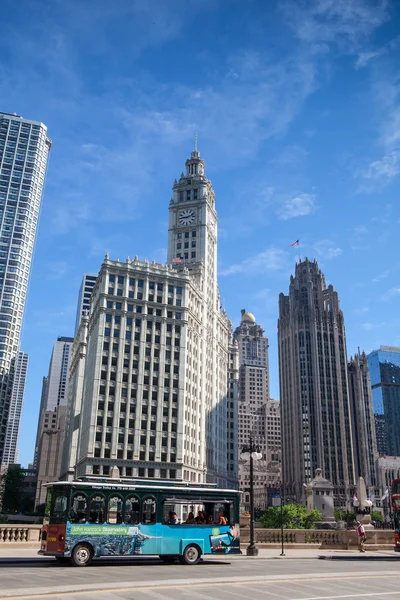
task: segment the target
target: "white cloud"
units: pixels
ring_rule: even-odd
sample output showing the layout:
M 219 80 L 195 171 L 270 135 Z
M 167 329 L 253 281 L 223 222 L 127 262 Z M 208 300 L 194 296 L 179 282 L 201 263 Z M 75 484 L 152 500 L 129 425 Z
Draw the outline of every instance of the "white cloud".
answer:
M 280 5 L 289 24 L 293 29 L 297 37 L 306 43 L 323 43 L 327 44 L 334 43 L 338 44 L 343 50 L 352 51 L 370 34 L 388 19 L 388 0 L 308 0 L 304 3 L 297 0 L 281 0 Z
M 321 240 L 314 245 L 314 248 L 319 257 L 328 260 L 333 259 L 338 257 L 342 254 L 343 250 L 333 242 L 329 240 Z
M 372 51 L 362 52 L 359 54 L 355 65 L 356 69 L 362 68 L 366 66 L 372 59 L 382 55 L 383 51 L 384 50 L 380 51 Z
M 382 297 L 383 300 L 388 300 L 396 296 L 400 295 L 400 287 L 394 287 L 387 291 Z
M 367 307 L 361 307 L 353 310 L 353 313 L 357 315 L 361 315 L 366 313 L 369 312 L 369 308 Z
M 372 283 L 376 283 L 388 277 L 390 273 L 390 271 L 389 270 L 385 270 L 377 275 L 372 279 Z
M 400 151 L 394 149 L 392 152 L 384 156 L 380 159 L 372 162 L 369 166 L 367 171 L 365 172 L 364 177 L 367 179 L 373 179 L 373 180 L 396 177 L 400 172 Z
M 284 220 L 288 220 L 296 217 L 309 215 L 316 211 L 315 196 L 314 194 L 303 193 L 282 201 L 282 205 L 277 209 L 276 213 L 279 219 Z
M 384 327 L 386 324 L 385 322 L 377 323 L 367 322 L 365 322 L 361 324 L 361 328 L 366 331 L 370 331 L 374 329 L 376 329 L 380 327 Z
M 220 275 L 224 276 L 242 273 L 251 275 L 263 273 L 270 271 L 277 271 L 286 267 L 287 261 L 287 252 L 276 248 L 271 248 L 249 258 L 244 259 L 242 262 L 234 264 L 220 271 Z
M 357 237 L 365 235 L 368 233 L 368 230 L 366 226 L 364 225 L 361 225 L 354 227 L 352 231 L 351 232 L 353 236 L 357 236 Z

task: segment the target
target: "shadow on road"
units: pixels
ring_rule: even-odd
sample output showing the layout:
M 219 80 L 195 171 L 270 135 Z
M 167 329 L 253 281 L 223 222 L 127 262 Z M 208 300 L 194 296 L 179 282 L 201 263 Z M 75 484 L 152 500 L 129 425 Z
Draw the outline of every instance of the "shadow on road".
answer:
M 95 559 L 87 568 L 93 569 L 99 567 L 134 566 L 152 566 L 157 565 L 160 567 L 170 567 L 178 566 L 183 569 L 186 565 L 181 565 L 178 561 L 166 564 L 158 558 L 144 557 L 110 557 L 106 558 Z M 23 557 L 19 558 L 0 558 L 0 568 L 19 568 L 22 566 L 25 568 L 56 568 L 60 569 L 71 568 L 75 568 L 70 564 L 61 564 L 51 557 L 46 558 L 36 557 L 32 558 Z M 202 565 L 210 566 L 211 565 L 230 565 L 231 563 L 226 561 L 209 559 L 199 561 L 198 568 Z

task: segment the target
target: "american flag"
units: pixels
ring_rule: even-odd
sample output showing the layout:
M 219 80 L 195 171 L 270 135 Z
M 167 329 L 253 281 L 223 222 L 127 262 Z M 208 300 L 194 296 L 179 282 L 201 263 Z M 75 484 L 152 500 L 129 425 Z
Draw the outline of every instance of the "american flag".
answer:
M 182 261 L 182 257 L 176 257 L 178 258 L 174 258 L 172 261 L 172 263 L 181 263 Z
M 289 245 L 292 247 L 299 246 L 299 240 L 297 240 L 291 244 Z

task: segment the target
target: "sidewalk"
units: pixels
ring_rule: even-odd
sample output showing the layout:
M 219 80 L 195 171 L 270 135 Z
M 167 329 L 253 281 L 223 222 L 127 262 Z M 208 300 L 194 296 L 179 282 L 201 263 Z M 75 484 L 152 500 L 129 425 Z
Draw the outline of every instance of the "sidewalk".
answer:
M 368 551 L 364 554 L 360 554 L 356 549 L 352 550 L 327 550 L 314 548 L 310 549 L 285 549 L 285 557 L 280 556 L 281 550 L 265 548 L 260 549 L 257 557 L 247 557 L 245 548 L 242 548 L 243 555 L 222 555 L 218 556 L 206 555 L 204 560 L 244 560 L 277 559 L 281 560 L 294 559 L 315 559 L 350 560 L 360 559 L 361 560 L 396 560 L 400 561 L 400 554 L 393 551 L 384 550 L 378 551 Z M 37 554 L 37 549 L 26 549 L 6 548 L 2 545 L 0 548 L 0 560 L 16 560 L 23 559 L 52 560 L 51 557 L 42 557 Z M 143 560 L 145 556 L 139 557 Z

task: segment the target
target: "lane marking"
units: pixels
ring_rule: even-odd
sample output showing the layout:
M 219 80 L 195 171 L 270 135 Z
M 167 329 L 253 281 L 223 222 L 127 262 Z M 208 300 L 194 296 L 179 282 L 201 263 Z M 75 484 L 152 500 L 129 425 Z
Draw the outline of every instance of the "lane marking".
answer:
M 338 600 L 350 598 L 362 598 L 382 596 L 392 595 L 399 594 L 398 590 L 393 592 L 384 592 L 370 593 L 354 594 L 335 596 L 327 596 L 315 597 L 315 596 L 308 598 L 303 598 L 300 600 Z M 298 598 L 288 599 L 289 600 L 298 600 Z
M 17 598 L 20 600 L 28 600 L 32 599 L 61 597 L 74 595 L 76 596 L 92 594 L 107 594 L 111 592 L 115 594 L 127 592 L 135 592 L 151 590 L 167 590 L 193 588 L 208 588 L 230 586 L 263 585 L 268 584 L 313 582 L 334 581 L 338 581 L 338 576 L 327 576 L 329 577 L 289 578 L 284 579 L 272 578 L 264 579 L 256 581 L 232 581 L 201 583 L 191 583 L 164 585 L 148 585 L 136 587 L 132 586 L 120 588 L 109 587 L 105 589 L 97 589 L 74 591 L 72 590 L 55 593 L 46 593 L 23 595 L 11 595 L 0 597 L 0 600 L 8 600 L 11 598 Z M 364 580 L 377 579 L 400 579 L 400 574 L 381 574 L 377 575 L 359 574 L 346 576 L 340 575 L 340 581 L 347 580 Z M 357 594 L 357 595 L 322 597 L 314 597 L 306 599 L 302 598 L 301 600 L 323 600 L 357 597 L 362 597 L 363 595 Z M 379 595 L 389 594 L 398 593 L 400 592 L 388 592 Z

